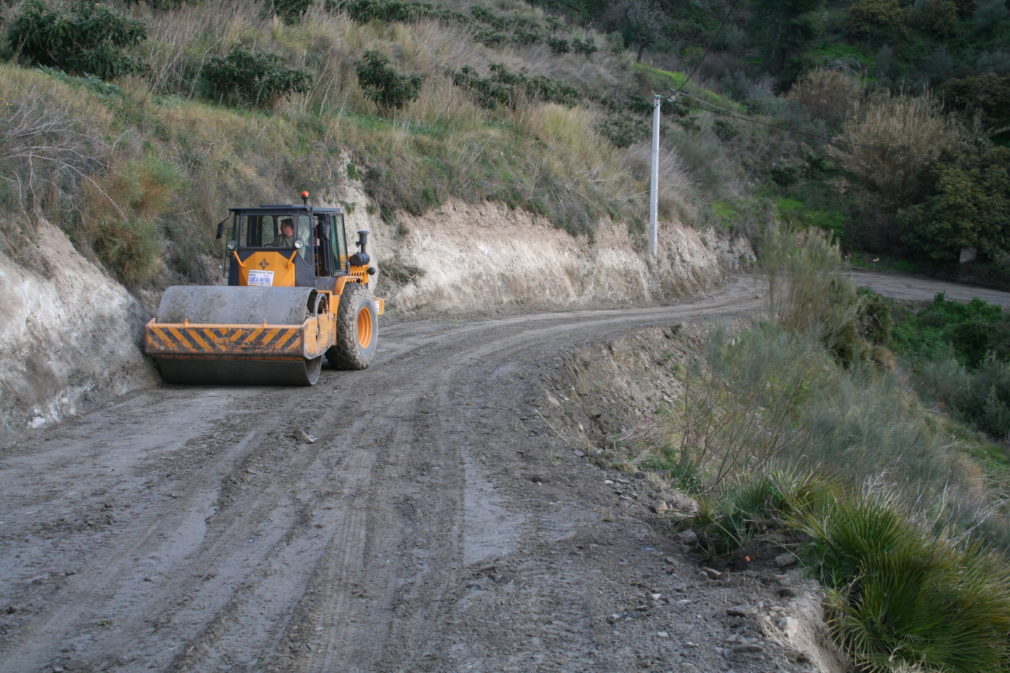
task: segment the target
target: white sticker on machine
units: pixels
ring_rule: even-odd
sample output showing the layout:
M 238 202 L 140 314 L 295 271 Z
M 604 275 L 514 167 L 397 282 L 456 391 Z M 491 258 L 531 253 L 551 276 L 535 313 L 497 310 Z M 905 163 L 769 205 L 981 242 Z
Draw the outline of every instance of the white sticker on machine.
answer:
M 248 273 L 248 280 L 247 282 L 249 286 L 272 286 L 273 284 L 274 271 L 270 270 L 266 270 L 250 269 Z

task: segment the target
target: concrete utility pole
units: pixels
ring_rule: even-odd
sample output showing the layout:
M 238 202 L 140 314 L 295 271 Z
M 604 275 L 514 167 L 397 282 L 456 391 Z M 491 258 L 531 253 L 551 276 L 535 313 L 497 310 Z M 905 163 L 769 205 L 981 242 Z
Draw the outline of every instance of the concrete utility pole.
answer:
M 654 104 L 651 163 L 650 210 L 650 252 L 654 257 L 657 253 L 658 235 L 657 231 L 658 209 L 658 185 L 660 121 L 660 113 L 662 97 L 658 95 L 654 95 Z

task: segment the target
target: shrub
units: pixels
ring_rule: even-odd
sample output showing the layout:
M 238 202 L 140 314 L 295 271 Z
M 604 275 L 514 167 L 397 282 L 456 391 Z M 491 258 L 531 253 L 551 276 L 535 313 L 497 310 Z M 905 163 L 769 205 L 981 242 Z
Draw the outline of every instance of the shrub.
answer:
M 7 208 L 20 209 L 28 213 L 41 214 L 47 209 L 49 218 L 54 218 L 59 211 L 79 211 L 80 184 L 89 179 L 89 175 L 102 170 L 109 156 L 109 148 L 104 140 L 103 124 L 73 109 L 59 97 L 53 83 L 40 76 L 38 82 L 9 98 L 5 95 L 0 98 L 0 185 L 6 185 L 9 195 Z
M 577 53 L 585 55 L 591 55 L 597 51 L 597 47 L 595 41 L 591 38 L 585 38 L 587 39 L 574 38 L 572 41 L 572 49 Z
M 910 18 L 911 23 L 920 30 L 934 36 L 942 38 L 951 36 L 957 32 L 958 24 L 958 6 L 949 0 L 925 0 L 914 5 Z
M 928 168 L 945 153 L 959 147 L 963 140 L 963 133 L 957 121 L 944 112 L 938 100 L 927 92 L 920 96 L 880 92 L 858 103 L 829 148 L 829 153 L 836 158 L 861 188 L 889 214 L 921 200 L 928 183 Z
M 284 98 L 294 93 L 306 93 L 311 85 L 311 76 L 307 71 L 288 67 L 278 54 L 256 52 L 239 45 L 234 45 L 226 56 L 213 57 L 207 63 L 202 73 L 208 96 L 234 103 L 242 103 L 263 108 L 271 107 Z
M 268 0 L 266 10 L 275 15 L 287 24 L 293 24 L 299 22 L 304 14 L 313 3 L 313 0 Z
M 1000 74 L 993 72 L 960 78 L 952 79 L 944 83 L 940 91 L 943 98 L 953 106 L 965 110 L 970 113 L 978 113 L 984 123 L 991 129 L 1006 134 L 1010 125 L 1010 72 Z
M 538 75 L 527 75 L 510 71 L 502 64 L 492 63 L 489 68 L 489 75 L 484 79 L 472 68 L 465 66 L 450 73 L 453 84 L 469 91 L 479 105 L 487 109 L 502 107 L 514 108 L 520 101 L 543 102 L 565 105 L 574 105 L 580 100 L 581 94 L 578 90 L 557 80 Z
M 571 51 L 571 45 L 569 41 L 563 38 L 549 37 L 545 40 L 547 44 L 555 54 L 563 54 Z
M 85 205 L 82 220 L 84 238 L 108 270 L 125 283 L 134 285 L 150 281 L 161 268 L 164 244 L 158 219 L 163 213 L 181 182 L 178 172 L 170 165 L 151 155 L 143 159 L 127 161 L 98 181 L 85 184 Z
M 694 525 L 702 528 L 702 541 L 717 554 L 740 546 L 756 533 L 780 543 L 784 536 L 827 590 L 827 617 L 833 635 L 862 671 L 877 673 L 905 670 L 923 670 L 977 673 L 1004 669 L 1008 652 L 1007 632 L 1010 627 L 1010 578 L 1004 558 L 978 547 L 956 548 L 947 538 L 927 533 L 911 523 L 908 511 L 890 497 L 874 490 L 858 495 L 814 476 L 799 477 L 774 473 L 753 478 L 702 503 Z
M 1007 6 L 1005 0 L 981 0 L 973 13 L 973 21 L 976 32 L 984 32 L 990 30 L 1000 22 L 1010 17 L 1010 10 Z
M 978 673 L 1001 669 L 1007 655 L 1007 630 L 1010 625 L 1010 582 L 999 558 L 975 548 L 960 552 L 944 539 L 928 536 L 911 526 L 897 505 L 885 497 L 872 494 L 861 497 L 841 497 L 794 515 L 791 523 L 811 539 L 801 554 L 830 589 L 827 599 L 831 632 L 863 670 L 884 673 L 904 664 L 925 669 Z
M 24 59 L 33 64 L 55 67 L 73 74 L 90 74 L 103 79 L 109 79 L 142 70 L 142 62 L 129 54 L 129 48 L 136 46 L 145 39 L 147 32 L 143 23 L 124 16 L 102 3 L 78 2 L 52 9 L 47 8 L 38 0 L 27 0 L 19 9 L 7 32 L 8 41 L 14 50 Z
M 902 210 L 899 214 L 902 239 L 915 250 L 939 261 L 955 262 L 963 248 L 976 248 L 982 255 L 992 258 L 1010 248 L 1010 148 L 996 147 L 981 155 L 963 157 L 959 160 L 939 164 L 934 168 L 935 184 L 933 192 L 923 203 Z
M 850 7 L 846 23 L 846 28 L 849 33 L 857 37 L 866 38 L 879 35 L 900 33 L 903 27 L 905 18 L 905 10 L 899 0 L 859 0 Z
M 647 138 L 649 132 L 646 122 L 640 118 L 624 115 L 611 115 L 600 121 L 597 125 L 597 131 L 614 145 L 619 148 L 628 147 Z
M 862 92 L 862 84 L 855 78 L 838 70 L 819 68 L 803 74 L 789 92 L 787 98 L 805 106 L 812 116 L 829 124 L 836 124 L 846 117 L 849 111 L 858 101 Z
M 411 75 L 400 74 L 390 66 L 388 59 L 380 52 L 367 50 L 360 61 L 356 62 L 357 80 L 367 98 L 375 102 L 380 112 L 386 115 L 405 106 L 409 102 L 418 97 L 423 77 L 417 74 Z

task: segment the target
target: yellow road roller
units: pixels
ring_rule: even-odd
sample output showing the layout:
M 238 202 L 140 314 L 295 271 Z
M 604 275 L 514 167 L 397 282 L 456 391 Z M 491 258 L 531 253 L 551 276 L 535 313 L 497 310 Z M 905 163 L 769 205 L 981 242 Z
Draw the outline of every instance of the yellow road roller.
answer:
M 312 207 L 304 191 L 301 205 L 268 205 L 230 209 L 230 231 L 226 245 L 227 286 L 172 286 L 165 291 L 155 317 L 146 324 L 143 350 L 156 361 L 162 377 L 168 383 L 279 385 L 314 385 L 318 380 L 324 356 L 335 367 L 342 369 L 365 369 L 375 354 L 378 336 L 377 317 L 384 312 L 384 301 L 373 294 L 376 269 L 366 251 L 368 231 L 357 231 L 356 252 L 349 254 L 343 215 L 339 208 Z M 218 239 L 224 235 L 226 220 L 218 224 Z

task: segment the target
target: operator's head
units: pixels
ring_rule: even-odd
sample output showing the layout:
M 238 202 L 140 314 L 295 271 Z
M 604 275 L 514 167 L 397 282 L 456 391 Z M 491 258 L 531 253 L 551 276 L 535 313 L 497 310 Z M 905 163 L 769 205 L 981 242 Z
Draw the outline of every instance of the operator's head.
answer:
M 286 218 L 281 221 L 281 228 L 283 235 L 288 236 L 292 236 L 294 232 L 294 228 L 292 220 L 290 218 Z

